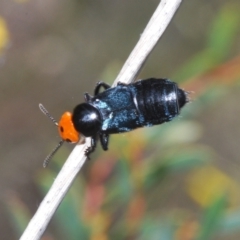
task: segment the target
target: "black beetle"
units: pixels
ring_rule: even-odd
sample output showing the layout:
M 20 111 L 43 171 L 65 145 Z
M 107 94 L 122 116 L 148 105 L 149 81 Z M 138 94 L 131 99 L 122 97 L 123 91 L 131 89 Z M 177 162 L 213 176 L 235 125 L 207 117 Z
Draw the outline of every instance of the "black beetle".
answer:
M 167 79 L 163 79 L 149 78 L 151 79 L 141 80 L 130 84 L 118 83 L 116 87 L 111 87 L 107 84 L 103 82 L 97 83 L 94 92 L 94 96 L 90 96 L 87 92 L 84 96 L 85 102 L 76 106 L 72 114 L 68 112 L 64 113 L 58 124 L 53 120 L 58 127 L 62 140 L 52 154 L 49 155 L 45 161 L 45 166 L 51 157 L 61 145 L 65 141 L 74 143 L 79 141 L 80 133 L 86 137 L 91 137 L 91 147 L 88 148 L 85 153 L 88 158 L 90 153 L 95 150 L 97 138 L 99 137 L 103 150 L 108 150 L 109 134 L 127 132 L 140 127 L 155 125 L 170 121 L 180 113 L 180 109 L 188 102 L 188 93 L 179 88 L 177 84 Z M 46 109 L 40 104 L 40 108 L 46 115 L 50 116 Z M 105 91 L 100 93 L 101 86 Z

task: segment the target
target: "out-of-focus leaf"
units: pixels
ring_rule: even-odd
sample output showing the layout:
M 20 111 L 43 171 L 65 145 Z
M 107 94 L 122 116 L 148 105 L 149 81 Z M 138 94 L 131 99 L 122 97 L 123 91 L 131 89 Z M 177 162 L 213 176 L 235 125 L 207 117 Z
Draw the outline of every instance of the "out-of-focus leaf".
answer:
M 92 219 L 89 224 L 89 225 L 91 229 L 91 234 L 90 238 L 86 238 L 86 239 L 97 240 L 106 240 L 108 239 L 107 235 L 107 231 L 109 227 L 110 223 L 110 220 L 108 214 L 102 211 L 98 211 L 98 212 Z M 78 239 L 80 239 L 82 238 L 81 234 Z M 83 239 L 85 239 L 84 237 Z
M 238 209 L 232 209 L 228 211 L 221 220 L 219 224 L 219 228 L 221 232 L 226 234 L 228 233 L 239 232 L 240 226 L 240 210 Z
M 239 14 L 239 6 L 235 6 L 237 7 L 227 5 L 219 14 L 215 19 L 215 20 L 209 28 L 209 34 L 207 42 L 207 47 L 202 51 L 191 59 L 190 59 L 188 63 L 183 66 L 177 73 L 174 77 L 178 82 L 193 76 L 199 75 L 206 72 L 217 65 L 221 63 L 229 52 L 230 49 L 238 31 L 240 25 L 239 22 L 240 17 Z
M 225 194 L 218 196 L 214 202 L 207 208 L 205 213 L 201 222 L 201 227 L 200 227 L 198 236 L 197 236 L 196 240 L 208 240 L 216 230 L 224 212 L 226 206 L 227 198 L 227 194 Z
M 194 167 L 200 166 L 210 161 L 212 156 L 212 151 L 211 153 L 210 149 L 199 146 L 196 145 L 195 148 L 180 148 L 177 150 L 172 151 L 172 150 L 168 153 L 166 152 L 162 159 L 158 161 L 157 160 L 150 166 L 148 171 L 146 175 L 145 181 L 146 187 L 150 187 L 153 184 L 157 182 L 159 183 L 163 180 L 165 176 L 173 172 L 173 171 L 177 171 L 177 172 L 190 170 L 192 168 L 196 168 Z
M 196 141 L 201 137 L 202 133 L 202 127 L 198 122 L 194 121 L 184 121 L 182 120 L 183 116 L 179 116 L 171 122 L 168 123 L 163 125 L 143 129 L 144 136 L 147 141 L 146 144 L 149 148 L 148 143 L 154 147 L 156 146 L 154 145 L 161 147 L 161 149 L 164 148 L 175 146 L 177 146 L 177 144 L 184 144 L 191 143 Z M 195 107 L 193 106 L 185 106 L 188 108 Z
M 194 92 L 195 93 L 190 95 L 190 98 L 195 98 L 203 92 L 205 92 L 208 87 L 209 86 L 222 87 L 222 86 L 226 88 L 227 87 L 231 84 L 235 83 L 235 82 L 240 80 L 240 57 L 239 55 L 234 58 L 223 64 L 219 65 L 210 71 L 207 72 L 199 76 L 189 79 L 189 81 L 183 86 L 188 90 L 192 89 L 190 90 Z
M 174 239 L 175 229 L 176 231 L 176 226 L 170 221 L 168 219 L 164 221 L 161 220 L 145 219 L 142 224 L 142 225 L 139 237 L 137 239 L 143 240 L 147 239 L 152 240 L 160 240 L 158 239 L 170 240 Z
M 133 193 L 133 188 L 130 176 L 131 176 L 129 167 L 126 160 L 125 161 L 121 159 L 117 165 L 118 173 L 118 178 L 115 183 L 116 184 L 118 185 L 118 191 L 119 197 L 124 196 L 124 198 L 121 198 L 121 202 L 124 203 L 128 202 L 130 198 Z
M 167 147 L 176 146 L 177 144 L 192 143 L 196 141 L 201 137 L 202 133 L 202 128 L 200 124 L 198 122 L 194 121 L 181 121 L 181 119 L 176 119 L 174 123 L 170 126 L 166 126 L 165 131 L 165 135 L 163 131 L 160 137 L 162 138 L 161 145 L 163 147 Z
M 224 98 L 227 94 L 229 90 L 229 88 L 223 85 L 211 84 L 209 84 L 208 88 L 205 89 L 204 93 L 201 94 L 203 95 L 198 96 L 198 99 L 193 101 L 194 102 L 186 107 L 185 115 L 190 116 L 198 116 L 199 112 L 200 113 L 206 109 L 206 107 L 210 107 L 212 105 L 217 101 L 222 98 Z
M 219 63 L 218 59 L 214 58 L 216 57 L 212 51 L 207 49 L 205 49 L 190 59 L 189 62 L 182 67 L 173 78 L 180 82 L 189 78 L 190 76 L 199 75 L 203 73 L 217 65 Z
M 206 167 L 199 168 L 194 171 L 192 171 L 187 179 L 187 192 L 196 202 L 202 206 L 207 206 L 211 203 L 212 199 L 214 199 L 220 195 L 222 195 L 227 192 L 228 196 L 229 206 L 233 206 L 237 205 L 240 201 L 240 195 L 238 194 L 240 191 L 240 186 L 232 179 L 223 172 L 219 170 L 215 167 L 207 165 Z
M 240 25 L 239 5 L 231 5 L 229 4 L 222 8 L 217 18 L 215 18 L 209 30 L 209 37 L 207 41 L 207 46 L 214 54 L 216 58 L 220 61 L 226 57 L 226 56 L 229 52 L 232 46 L 234 40 L 239 31 Z

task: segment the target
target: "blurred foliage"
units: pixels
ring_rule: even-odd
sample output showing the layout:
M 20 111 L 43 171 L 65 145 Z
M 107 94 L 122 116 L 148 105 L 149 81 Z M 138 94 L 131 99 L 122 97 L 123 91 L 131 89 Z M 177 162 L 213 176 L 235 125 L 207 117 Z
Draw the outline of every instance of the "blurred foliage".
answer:
M 7 26 L 5 21 L 0 15 L 0 54 L 2 54 L 3 50 L 8 46 L 9 42 L 9 34 Z
M 222 169 L 215 164 L 219 157 L 213 149 L 197 142 L 202 134 L 202 129 L 197 121 L 189 119 L 197 114 L 204 108 L 226 94 L 232 86 L 239 84 L 240 76 L 240 55 L 232 54 L 232 47 L 240 26 L 239 6 L 233 6 L 229 4 L 223 8 L 210 27 L 205 48 L 186 63 L 176 72 L 175 77 L 187 91 L 192 91 L 190 95 L 192 102 L 186 106 L 179 118 L 169 123 L 159 127 L 139 129 L 133 132 L 111 137 L 109 150 L 87 164 L 87 172 L 86 176 L 79 175 L 63 202 L 56 213 L 53 221 L 56 227 L 57 237 L 51 237 L 49 233 L 45 234 L 45 239 L 67 239 L 71 240 L 80 239 L 102 240 L 113 239 L 147 239 L 208 240 L 223 234 L 227 235 L 240 230 L 240 204 L 239 185 Z M 20 234 L 24 230 L 25 218 L 29 215 L 27 207 L 22 203 L 16 205 L 16 196 L 9 195 L 7 204 L 9 212 Z M 52 162 L 47 170 L 40 170 L 36 183 L 44 196 L 61 166 L 65 158 L 61 161 L 57 160 Z M 118 63 L 112 63 L 103 73 L 105 81 L 109 83 L 115 74 L 113 69 L 118 68 Z M 184 195 L 184 202 L 178 202 L 178 194 Z

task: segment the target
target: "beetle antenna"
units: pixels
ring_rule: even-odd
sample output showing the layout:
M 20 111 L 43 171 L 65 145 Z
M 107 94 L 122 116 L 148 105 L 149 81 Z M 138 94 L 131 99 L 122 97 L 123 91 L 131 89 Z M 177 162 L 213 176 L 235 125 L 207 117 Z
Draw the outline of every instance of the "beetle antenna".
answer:
M 39 109 L 43 112 L 41 113 L 44 113 L 57 127 L 58 125 L 57 121 L 53 118 L 44 106 L 40 103 L 39 105 Z
M 43 163 L 43 167 L 46 168 L 49 162 L 54 155 L 57 151 L 62 145 L 64 142 L 63 138 L 58 144 L 52 151 L 45 159 Z M 40 103 L 39 105 L 39 109 L 53 122 L 56 126 L 58 126 L 58 122 L 53 118 L 44 106 Z
M 57 151 L 62 145 L 64 142 L 64 140 L 61 140 L 58 144 L 52 151 L 45 159 L 43 163 L 43 167 L 46 168 L 49 162 L 54 155 Z

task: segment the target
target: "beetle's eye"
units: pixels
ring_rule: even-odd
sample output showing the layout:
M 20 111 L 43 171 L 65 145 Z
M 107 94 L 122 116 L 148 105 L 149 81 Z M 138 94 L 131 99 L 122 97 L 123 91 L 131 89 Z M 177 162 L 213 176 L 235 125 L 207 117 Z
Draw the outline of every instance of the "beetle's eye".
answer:
M 60 131 L 63 132 L 64 132 L 64 129 L 61 125 L 60 127 Z
M 66 142 L 70 143 L 73 142 L 69 139 L 65 139 Z

